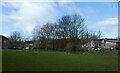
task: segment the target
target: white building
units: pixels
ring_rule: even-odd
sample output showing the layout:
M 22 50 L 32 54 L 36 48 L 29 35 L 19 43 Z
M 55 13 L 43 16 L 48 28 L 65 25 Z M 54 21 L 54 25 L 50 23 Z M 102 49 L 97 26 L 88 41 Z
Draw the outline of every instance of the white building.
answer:
M 116 44 L 120 43 L 120 41 L 119 41 L 116 39 L 108 39 L 104 38 L 106 39 L 96 39 L 92 40 L 86 44 L 82 46 L 85 48 L 96 48 L 109 49 L 113 49 L 118 45 Z

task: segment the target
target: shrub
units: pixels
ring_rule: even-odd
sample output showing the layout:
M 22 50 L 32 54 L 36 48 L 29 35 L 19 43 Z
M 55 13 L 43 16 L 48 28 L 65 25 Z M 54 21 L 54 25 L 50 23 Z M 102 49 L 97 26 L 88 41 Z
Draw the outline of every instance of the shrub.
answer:
M 65 47 L 66 52 L 68 53 L 68 51 L 72 51 L 72 49 L 74 45 L 74 44 L 70 42 L 68 43 L 67 44 Z
M 118 46 L 116 46 L 115 49 L 120 50 L 120 47 Z

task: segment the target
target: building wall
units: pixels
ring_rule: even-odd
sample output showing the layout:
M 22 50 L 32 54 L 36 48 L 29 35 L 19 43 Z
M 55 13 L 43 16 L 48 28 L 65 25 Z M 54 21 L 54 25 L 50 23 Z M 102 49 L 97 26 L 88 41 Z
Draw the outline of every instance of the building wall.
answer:
M 0 35 L 0 49 L 2 49 L 7 48 L 6 42 L 7 43 L 9 41 L 8 38 L 4 37 L 5 36 Z
M 82 44 L 82 48 L 91 48 L 91 43 L 89 42 L 83 45 Z
M 106 48 L 115 48 L 117 44 L 112 42 L 106 42 L 105 47 Z
M 102 46 L 102 41 L 97 40 L 93 40 L 83 45 L 83 48 L 101 48 Z
M 100 48 L 102 45 L 102 41 L 97 40 L 93 41 L 95 40 L 91 41 L 91 43 L 90 47 L 93 48 Z
M 103 40 L 93 40 L 83 45 L 83 48 L 110 48 L 108 49 L 112 48 L 115 48 L 117 45 L 118 44 L 114 42 L 110 42 Z

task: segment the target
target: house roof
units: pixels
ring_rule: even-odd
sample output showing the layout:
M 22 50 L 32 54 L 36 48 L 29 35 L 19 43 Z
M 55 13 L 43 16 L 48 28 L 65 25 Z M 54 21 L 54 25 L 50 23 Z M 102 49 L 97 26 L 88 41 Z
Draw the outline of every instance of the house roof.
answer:
M 102 39 L 91 39 L 92 42 L 92 40 L 95 41 L 100 41 L 104 40 L 108 42 L 119 43 L 120 43 L 120 40 L 112 38 L 106 38 Z
M 33 43 L 35 41 L 24 41 L 24 43 Z
M 10 40 L 8 38 L 2 35 L 0 35 L 0 39 L 5 40 Z
M 120 41 L 118 40 L 106 40 L 109 42 L 120 43 Z

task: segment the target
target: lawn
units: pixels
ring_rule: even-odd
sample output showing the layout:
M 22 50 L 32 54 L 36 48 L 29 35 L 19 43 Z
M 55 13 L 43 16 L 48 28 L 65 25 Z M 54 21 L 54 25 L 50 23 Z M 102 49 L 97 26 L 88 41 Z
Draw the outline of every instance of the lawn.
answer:
M 0 73 L 2 70 L 2 50 L 0 48 Z
M 96 52 L 86 52 L 82 55 L 78 53 L 68 53 L 68 54 L 64 52 L 47 51 L 36 51 L 38 52 L 31 50 L 3 50 L 2 53 L 2 65 L 3 71 L 117 71 L 118 69 L 118 54 L 116 50 L 115 51 L 111 51 L 101 52 L 100 51 Z

